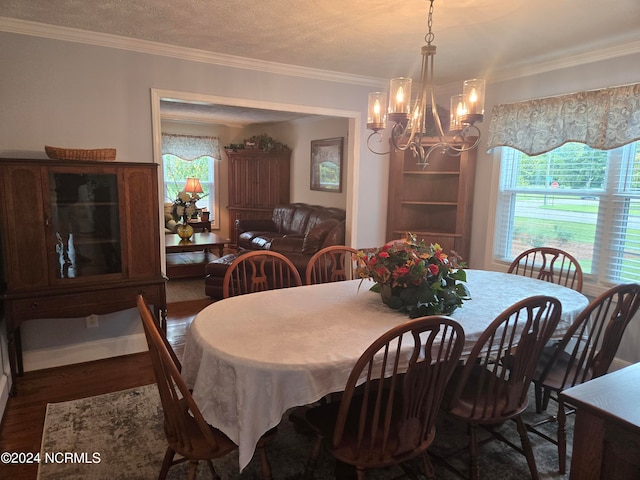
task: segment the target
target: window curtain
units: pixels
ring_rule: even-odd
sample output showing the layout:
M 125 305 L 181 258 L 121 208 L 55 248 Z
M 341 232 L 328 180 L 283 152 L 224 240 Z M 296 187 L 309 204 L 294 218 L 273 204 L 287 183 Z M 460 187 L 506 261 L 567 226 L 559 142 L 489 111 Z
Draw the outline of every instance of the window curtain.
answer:
M 206 155 L 214 158 L 219 161 L 221 157 L 219 146 L 219 142 L 217 137 L 198 136 L 171 134 L 162 133 L 162 154 L 172 154 L 186 161 L 192 161 Z
M 576 142 L 583 143 L 594 149 L 607 150 L 617 148 L 640 139 L 640 83 L 631 85 L 589 91 L 510 104 L 495 105 L 493 109 L 488 139 L 488 150 L 500 146 L 512 147 L 531 156 L 548 152 L 568 142 Z

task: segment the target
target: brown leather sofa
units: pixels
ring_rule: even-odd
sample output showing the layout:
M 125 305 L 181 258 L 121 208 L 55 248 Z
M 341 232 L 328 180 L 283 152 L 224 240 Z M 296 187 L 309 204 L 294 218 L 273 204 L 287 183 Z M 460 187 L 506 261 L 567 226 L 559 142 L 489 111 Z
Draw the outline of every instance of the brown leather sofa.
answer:
M 227 255 L 210 263 L 206 267 L 205 292 L 210 298 L 222 298 L 222 278 L 231 262 L 244 251 L 257 250 L 271 250 L 281 253 L 292 261 L 304 279 L 307 264 L 313 254 L 322 248 L 331 245 L 345 245 L 345 213 L 343 209 L 298 203 L 277 206 L 274 208 L 272 218 L 267 220 L 236 220 L 238 236 L 237 241 L 239 253 Z
M 271 220 L 237 220 L 236 225 L 238 236 L 238 250 L 271 250 L 281 253 L 289 258 L 303 274 L 308 261 L 312 255 L 322 248 L 331 245 L 344 245 L 345 239 L 345 213 L 343 209 L 298 203 L 276 206 Z

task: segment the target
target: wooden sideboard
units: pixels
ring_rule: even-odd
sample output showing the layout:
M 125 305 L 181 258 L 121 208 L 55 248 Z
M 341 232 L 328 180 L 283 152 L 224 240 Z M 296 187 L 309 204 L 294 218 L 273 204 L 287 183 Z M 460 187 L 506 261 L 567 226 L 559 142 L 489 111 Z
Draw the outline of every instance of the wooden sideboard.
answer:
M 638 363 L 563 391 L 561 395 L 565 402 L 577 408 L 575 423 L 570 475 L 570 480 L 640 480 L 640 403 L 640 363 Z
M 157 165 L 150 163 L 57 161 L 50 160 L 0 159 L 0 213 L 2 274 L 0 286 L 6 323 L 12 379 L 12 394 L 16 388 L 16 375 L 23 373 L 20 323 L 33 319 L 78 318 L 109 313 L 136 307 L 136 298 L 139 293 L 164 316 L 166 308 L 166 279 L 161 272 Z

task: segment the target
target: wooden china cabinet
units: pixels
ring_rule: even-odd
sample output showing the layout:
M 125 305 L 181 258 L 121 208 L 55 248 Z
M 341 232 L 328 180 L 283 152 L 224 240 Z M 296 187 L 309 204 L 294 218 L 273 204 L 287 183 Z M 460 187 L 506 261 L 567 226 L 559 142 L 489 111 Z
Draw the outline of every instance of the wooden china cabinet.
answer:
M 157 165 L 150 163 L 90 162 L 46 160 L 0 159 L 0 223 L 2 230 L 2 296 L 6 321 L 14 394 L 16 386 L 15 376 L 23 372 L 20 327 L 22 322 L 33 319 L 86 317 L 134 308 L 139 293 L 164 316 L 166 305 L 165 279 L 161 270 Z
M 416 164 L 416 159 L 410 151 L 396 151 L 392 145 L 390 157 L 388 214 L 387 219 L 387 240 L 402 238 L 409 232 L 428 243 L 439 243 L 447 253 L 454 249 L 467 263 L 469 258 L 473 195 L 476 163 L 476 150 L 465 152 L 457 156 L 444 154 L 438 151 L 433 153 L 426 168 Z M 437 142 L 437 138 L 423 139 L 423 146 L 427 148 Z
M 271 219 L 274 207 L 280 204 L 290 203 L 290 150 L 270 152 L 254 149 L 245 149 L 233 150 L 227 149 L 226 153 L 229 160 L 228 190 L 229 194 L 229 237 L 233 243 L 237 245 L 236 220 L 253 219 Z

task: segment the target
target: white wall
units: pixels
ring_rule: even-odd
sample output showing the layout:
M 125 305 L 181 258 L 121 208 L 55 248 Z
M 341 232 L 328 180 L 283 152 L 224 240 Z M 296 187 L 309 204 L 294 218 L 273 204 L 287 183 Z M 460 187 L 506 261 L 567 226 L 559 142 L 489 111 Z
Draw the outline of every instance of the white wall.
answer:
M 341 193 L 314 191 L 310 189 L 310 149 L 311 141 L 332 138 L 343 138 L 344 146 L 346 150 L 348 138 L 348 120 L 343 118 L 310 118 L 295 121 L 290 124 L 281 124 L 273 130 L 273 137 L 279 139 L 285 139 L 285 143 L 292 147 L 291 195 L 292 202 L 302 202 L 346 209 L 347 205 L 347 190 L 349 186 L 347 180 L 350 167 L 347 156 L 343 154 L 342 189 Z

